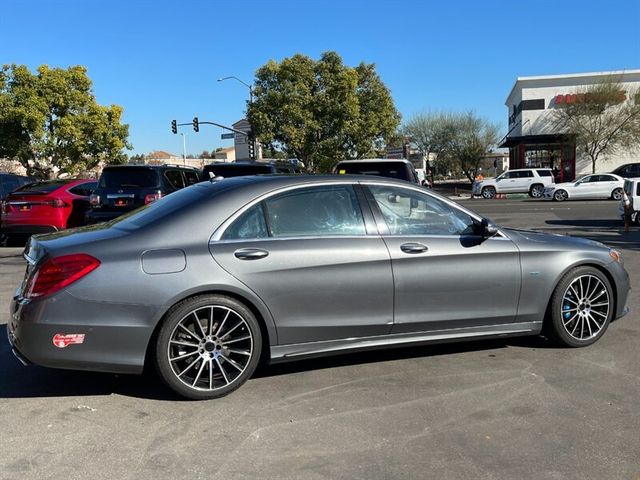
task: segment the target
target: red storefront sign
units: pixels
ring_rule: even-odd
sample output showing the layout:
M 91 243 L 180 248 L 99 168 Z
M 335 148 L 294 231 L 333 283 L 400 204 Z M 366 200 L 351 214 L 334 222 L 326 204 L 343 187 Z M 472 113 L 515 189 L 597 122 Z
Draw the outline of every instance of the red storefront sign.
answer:
M 577 103 L 581 103 L 589 100 L 592 94 L 588 93 L 575 93 L 573 94 L 562 94 L 556 95 L 555 100 L 555 105 L 568 105 Z M 618 102 L 624 102 L 627 98 L 626 91 L 619 91 Z

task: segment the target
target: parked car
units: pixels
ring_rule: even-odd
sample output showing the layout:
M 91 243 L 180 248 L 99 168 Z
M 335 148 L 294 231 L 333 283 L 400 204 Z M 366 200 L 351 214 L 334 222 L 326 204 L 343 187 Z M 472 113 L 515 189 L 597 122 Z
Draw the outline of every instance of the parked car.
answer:
M 619 252 L 591 240 L 498 227 L 461 206 L 424 188 L 397 180 L 359 176 L 274 176 L 236 178 L 196 184 L 123 218 L 90 228 L 32 237 L 25 253 L 28 263 L 24 280 L 11 303 L 8 332 L 13 351 L 21 360 L 46 366 L 123 373 L 141 373 L 147 360 L 156 366 L 162 379 L 179 394 L 196 399 L 223 397 L 249 379 L 261 358 L 276 362 L 395 346 L 412 346 L 445 341 L 539 334 L 543 331 L 562 345 L 573 347 L 589 346 L 603 336 L 611 320 L 625 315 L 630 282 Z
M 10 238 L 14 236 L 26 236 L 38 233 L 50 232 L 83 225 L 85 212 L 89 206 L 89 196 L 96 187 L 96 181 L 84 179 L 60 179 L 26 184 L 9 194 L 2 203 L 1 221 L 3 233 Z
M 554 179 L 552 169 L 548 168 L 529 168 L 525 169 L 518 169 L 508 170 L 493 179 L 486 179 L 474 182 L 472 188 L 472 192 L 474 196 L 481 196 L 488 199 L 494 198 L 498 194 L 521 193 L 527 193 L 534 198 L 542 198 L 545 187 L 554 183 Z
M 606 173 L 607 174 L 598 174 L 586 175 L 573 182 L 567 182 L 551 185 L 545 188 L 544 193 L 544 199 L 559 201 L 583 199 L 610 199 L 618 201 L 622 198 L 624 179 L 618 175 Z
M 622 165 L 618 167 L 611 172 L 612 173 L 624 178 L 640 178 L 640 162 L 636 162 L 634 163 L 630 163 Z
M 403 180 L 420 185 L 422 184 L 412 163 L 407 160 L 401 159 L 365 159 L 361 160 L 348 160 L 339 162 L 334 169 L 334 173 L 341 174 L 353 174 L 378 176 Z
M 624 190 L 630 202 L 632 212 L 631 217 L 631 221 L 640 226 L 640 178 L 635 179 L 627 179 L 624 183 Z M 619 206 L 619 213 L 624 222 L 624 199 L 621 199 Z
M 164 164 L 166 165 L 128 165 L 108 166 L 104 168 L 98 182 L 98 186 L 90 198 L 91 207 L 86 213 L 86 224 L 92 224 L 111 220 L 125 213 L 160 199 L 176 191 L 201 181 L 201 173 L 198 169 L 177 165 Z
M 33 181 L 30 178 L 9 173 L 0 172 L 0 201 L 4 200 L 4 198 L 17 188 Z
M 244 176 L 264 174 L 274 174 L 279 173 L 275 165 L 269 163 L 247 162 L 217 162 L 204 166 L 202 176 L 203 181 L 209 180 L 211 174 L 215 177 L 231 178 L 240 176 Z

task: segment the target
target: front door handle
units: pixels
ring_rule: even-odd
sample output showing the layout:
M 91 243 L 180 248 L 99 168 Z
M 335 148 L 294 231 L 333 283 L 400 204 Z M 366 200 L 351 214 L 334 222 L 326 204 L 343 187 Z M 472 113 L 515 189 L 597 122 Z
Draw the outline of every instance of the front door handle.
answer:
M 400 246 L 401 250 L 406 253 L 410 254 L 414 254 L 423 253 L 427 251 L 428 251 L 428 247 L 422 244 L 418 243 L 405 243 Z
M 268 256 L 269 252 L 265 250 L 252 248 L 242 248 L 244 249 L 239 249 L 234 252 L 234 256 L 239 259 L 244 260 L 255 260 L 264 258 Z

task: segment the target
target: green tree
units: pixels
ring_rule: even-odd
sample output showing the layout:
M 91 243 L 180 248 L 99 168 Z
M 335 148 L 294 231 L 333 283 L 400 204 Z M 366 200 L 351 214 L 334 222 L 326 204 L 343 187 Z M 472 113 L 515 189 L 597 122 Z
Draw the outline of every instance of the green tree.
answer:
M 376 155 L 383 150 L 388 140 L 393 137 L 400 120 L 389 91 L 376 72 L 374 65 L 362 63 L 355 68 L 346 66 L 336 52 L 325 52 L 317 62 L 306 56 L 298 54 L 278 62 L 270 61 L 256 72 L 253 103 L 248 105 L 248 118 L 257 139 L 273 152 L 283 152 L 286 157 L 295 157 L 302 161 L 309 171 L 329 171 L 338 161 L 349 158 L 363 158 Z
M 85 67 L 75 66 L 65 69 L 40 66 L 35 74 L 23 65 L 4 65 L 0 73 L 0 157 L 16 159 L 27 169 L 28 175 L 44 178 L 67 173 L 73 174 L 92 169 L 100 163 L 125 163 L 127 158 L 123 150 L 132 148 L 127 140 L 128 126 L 121 123 L 123 108 L 117 105 L 103 106 L 98 104 L 92 91 L 92 82 L 87 76 Z
M 598 84 L 580 89 L 571 103 L 559 105 L 554 111 L 553 122 L 557 128 L 564 132 L 575 136 L 577 150 L 591 160 L 592 173 L 596 173 L 597 163 L 601 157 L 614 153 L 624 148 L 640 146 L 640 90 L 625 91 L 622 85 L 614 78 L 608 78 Z
M 499 128 L 486 119 L 477 115 L 473 112 L 449 114 L 444 130 L 440 161 L 445 162 L 451 170 L 462 173 L 472 182 L 476 176 L 484 155 L 489 152 L 496 144 L 499 138 Z
M 447 149 L 455 129 L 455 115 L 448 112 L 423 112 L 414 115 L 408 119 L 401 129 L 401 133 L 410 139 L 410 141 L 425 158 L 427 167 L 431 172 L 433 183 L 433 177 L 434 167 L 430 162 L 430 158 L 432 154 L 440 155 Z

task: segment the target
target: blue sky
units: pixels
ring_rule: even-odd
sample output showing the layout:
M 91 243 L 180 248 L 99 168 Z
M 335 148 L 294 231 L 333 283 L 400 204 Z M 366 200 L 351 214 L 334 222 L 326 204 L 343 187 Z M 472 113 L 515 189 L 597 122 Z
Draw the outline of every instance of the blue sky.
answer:
M 363 61 L 377 64 L 378 72 L 390 89 L 403 118 L 425 109 L 475 110 L 506 129 L 505 98 L 517 76 L 640 68 L 640 3 L 636 0 L 603 2 L 592 0 L 570 1 L 407 1 L 291 0 L 198 1 L 2 0 L 0 4 L 0 63 L 28 64 L 32 69 L 43 63 L 53 66 L 86 65 L 99 103 L 123 105 L 135 154 L 158 149 L 181 154 L 181 137 L 170 133 L 170 120 L 189 121 L 194 115 L 228 125 L 242 117 L 248 92 L 241 84 L 231 81 L 216 83 L 217 78 L 233 74 L 250 83 L 256 69 L 270 59 L 281 59 L 299 52 L 317 58 L 322 51 L 336 50 L 350 66 Z M 220 140 L 220 129 L 202 127 L 198 135 L 187 129 L 188 152 L 196 153 L 232 143 Z

